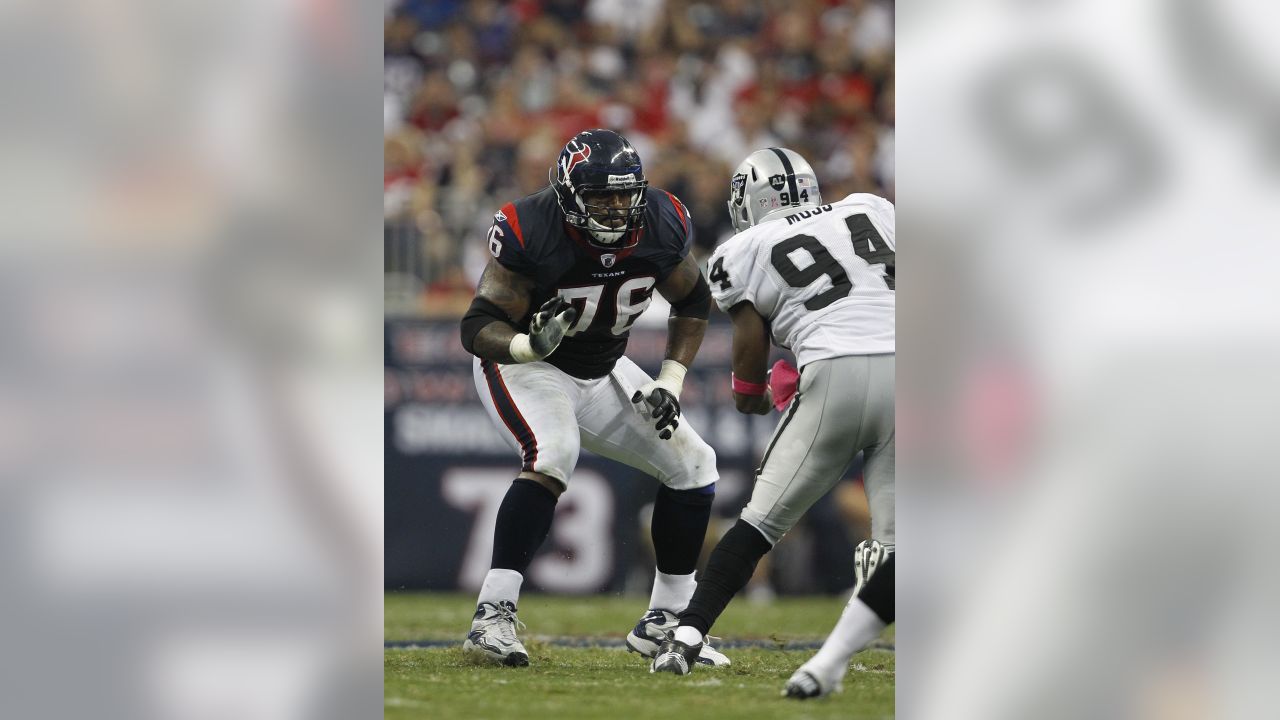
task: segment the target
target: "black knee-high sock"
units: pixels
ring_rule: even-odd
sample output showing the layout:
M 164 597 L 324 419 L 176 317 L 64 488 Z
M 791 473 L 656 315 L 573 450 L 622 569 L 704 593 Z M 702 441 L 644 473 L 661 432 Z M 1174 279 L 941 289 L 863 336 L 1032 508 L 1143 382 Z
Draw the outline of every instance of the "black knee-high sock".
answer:
M 552 492 L 542 485 L 532 480 L 520 478 L 515 480 L 509 488 L 498 511 L 495 529 L 491 568 L 497 569 L 509 569 L 525 574 L 534 554 L 546 539 L 553 519 L 557 498 Z
M 707 529 L 714 497 L 714 485 L 692 490 L 677 491 L 661 485 L 655 500 L 651 522 L 651 534 L 655 551 L 657 569 L 664 574 L 687 575 L 695 571 Z
M 748 583 L 759 561 L 772 547 L 771 543 L 753 526 L 740 519 L 720 541 L 712 553 L 706 569 L 686 610 L 680 614 L 680 624 L 692 626 L 703 635 L 707 634 L 734 595 Z
M 868 606 L 879 619 L 887 624 L 893 624 L 895 617 L 895 580 L 894 559 L 897 553 L 892 553 L 888 558 L 875 572 L 859 592 L 859 599 Z

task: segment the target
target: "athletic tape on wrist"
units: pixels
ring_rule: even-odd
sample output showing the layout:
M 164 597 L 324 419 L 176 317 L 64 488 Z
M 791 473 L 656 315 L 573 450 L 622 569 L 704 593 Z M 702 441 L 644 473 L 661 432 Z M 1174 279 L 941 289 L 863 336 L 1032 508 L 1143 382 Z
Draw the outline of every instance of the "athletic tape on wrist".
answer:
M 514 336 L 511 341 L 509 347 L 509 352 L 514 360 L 519 363 L 524 363 L 536 361 L 543 359 L 531 347 L 529 335 L 521 333 Z
M 674 360 L 667 359 L 663 361 L 660 372 L 655 379 L 656 383 L 670 391 L 678 400 L 681 393 L 687 369 L 684 365 Z

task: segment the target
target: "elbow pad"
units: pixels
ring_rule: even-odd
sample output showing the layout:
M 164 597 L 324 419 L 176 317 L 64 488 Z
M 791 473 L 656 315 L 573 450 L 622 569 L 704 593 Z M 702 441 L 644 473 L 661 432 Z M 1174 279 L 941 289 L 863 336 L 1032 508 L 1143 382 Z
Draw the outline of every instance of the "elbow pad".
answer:
M 711 303 L 711 292 L 709 286 L 704 277 L 700 274 L 696 285 L 684 299 L 672 304 L 671 317 L 685 317 L 705 320 L 709 318 Z
M 481 330 L 496 321 L 510 324 L 510 320 L 504 311 L 494 303 L 481 297 L 476 297 L 461 322 L 461 339 L 463 347 L 469 352 L 474 354 L 474 340 Z

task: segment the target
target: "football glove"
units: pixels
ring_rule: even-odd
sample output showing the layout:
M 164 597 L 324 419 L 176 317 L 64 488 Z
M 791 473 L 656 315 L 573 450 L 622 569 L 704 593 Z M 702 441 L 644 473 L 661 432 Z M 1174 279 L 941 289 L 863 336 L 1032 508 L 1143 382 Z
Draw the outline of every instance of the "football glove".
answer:
M 670 439 L 674 430 L 678 428 L 681 410 L 678 399 L 667 389 L 660 387 L 656 387 L 646 396 L 640 390 L 636 391 L 632 398 L 633 403 L 645 403 L 650 411 L 650 418 L 657 420 L 655 428 L 659 433 L 659 437 L 664 440 Z
M 546 301 L 531 319 L 529 334 L 518 334 L 511 340 L 510 353 L 517 362 L 530 362 L 544 359 L 558 347 L 568 329 L 577 318 L 577 311 L 572 304 L 561 297 L 557 296 Z
M 657 378 L 647 383 L 634 393 L 631 399 L 633 403 L 642 404 L 649 412 L 651 418 L 657 420 L 655 427 L 661 439 L 666 440 L 671 438 L 674 430 L 678 428 L 681 412 L 679 397 L 687 369 L 677 361 L 665 360 Z
M 577 311 L 572 304 L 559 295 L 548 300 L 533 317 L 530 327 L 530 345 L 534 352 L 544 358 L 550 355 L 559 345 L 567 330 L 577 318 Z

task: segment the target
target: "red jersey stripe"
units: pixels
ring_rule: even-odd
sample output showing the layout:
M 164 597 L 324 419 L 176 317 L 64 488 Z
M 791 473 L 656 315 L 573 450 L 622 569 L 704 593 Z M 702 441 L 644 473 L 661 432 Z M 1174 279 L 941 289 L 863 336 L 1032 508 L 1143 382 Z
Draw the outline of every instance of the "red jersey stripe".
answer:
M 687 211 L 684 209 L 681 203 L 674 195 L 667 191 L 663 190 L 663 192 L 670 198 L 684 229 L 686 234 L 688 233 L 688 228 L 686 218 Z
M 509 202 L 501 208 L 501 212 L 506 216 L 509 224 L 514 231 L 519 242 L 523 249 L 525 245 L 518 217 L 514 204 Z

